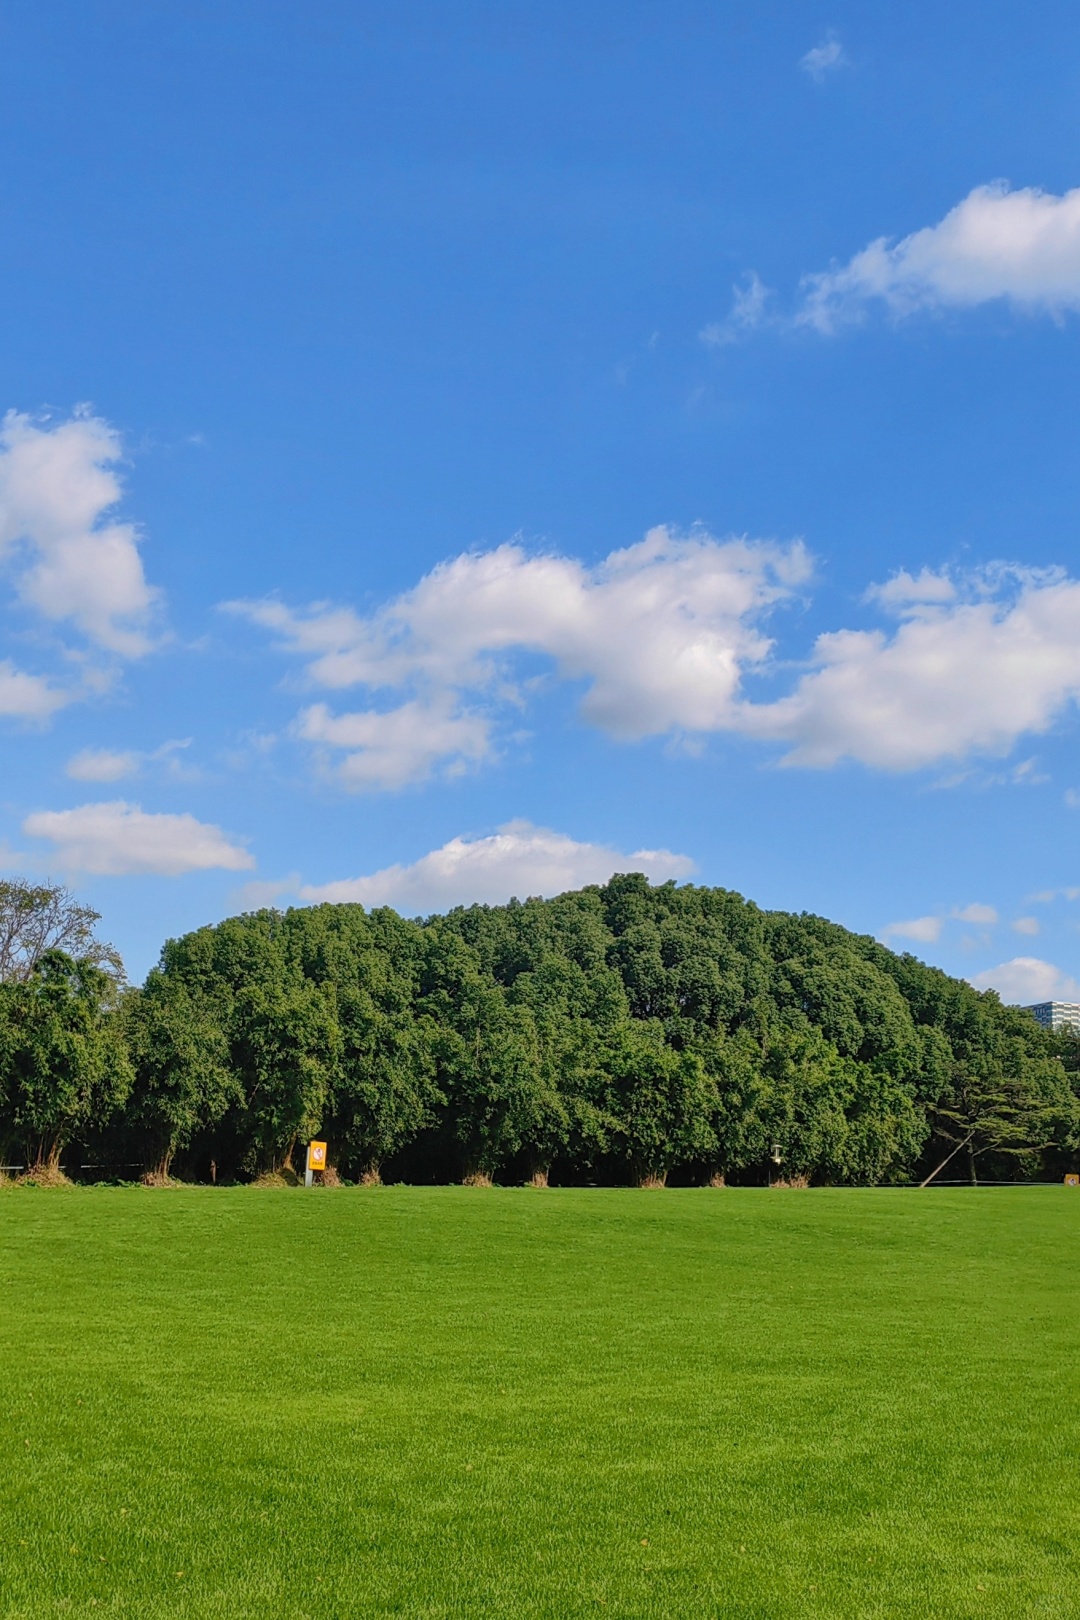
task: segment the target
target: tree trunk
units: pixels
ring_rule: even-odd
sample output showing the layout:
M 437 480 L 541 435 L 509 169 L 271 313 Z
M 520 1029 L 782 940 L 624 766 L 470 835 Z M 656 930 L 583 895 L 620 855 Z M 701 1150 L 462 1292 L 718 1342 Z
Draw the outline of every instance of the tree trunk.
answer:
M 489 1160 L 486 1164 L 480 1153 L 470 1149 L 466 1149 L 463 1156 L 464 1161 L 462 1179 L 462 1186 L 491 1187 L 493 1174 Z
M 969 1140 L 967 1148 L 967 1153 L 969 1172 L 969 1179 L 972 1186 L 977 1185 L 977 1180 L 975 1154 Z
M 535 1159 L 532 1164 L 530 1175 L 526 1184 L 531 1187 L 542 1189 L 549 1187 L 550 1162 Z
M 473 1187 L 491 1187 L 492 1179 L 489 1173 L 483 1169 L 477 1168 L 468 1170 L 463 1177 L 462 1185 Z
M 638 1167 L 636 1175 L 636 1181 L 639 1188 L 646 1189 L 662 1189 L 666 1187 L 667 1169 L 653 1166 Z
M 148 1167 L 142 1178 L 143 1184 L 149 1186 L 163 1186 L 168 1184 L 174 1153 L 173 1149 L 169 1147 L 161 1153 L 156 1161 Z
M 30 1145 L 27 1155 L 27 1167 L 23 1174 L 23 1179 L 46 1185 L 62 1184 L 67 1180 L 60 1168 L 60 1159 L 65 1144 L 61 1136 L 42 1136 Z
M 37 1139 L 33 1150 L 32 1163 L 28 1163 L 28 1173 L 42 1172 L 52 1177 L 60 1173 L 60 1160 L 64 1144 L 59 1136 L 44 1136 Z
M 377 1186 L 382 1185 L 380 1160 L 370 1160 L 361 1170 L 359 1176 L 359 1186 Z
M 975 1132 L 971 1132 L 965 1139 L 958 1143 L 938 1165 L 919 1185 L 919 1190 L 924 1189 L 957 1154 L 971 1142 Z
M 710 1178 L 708 1184 L 709 1188 L 722 1188 L 726 1187 L 726 1179 L 724 1173 L 720 1171 L 715 1171 Z

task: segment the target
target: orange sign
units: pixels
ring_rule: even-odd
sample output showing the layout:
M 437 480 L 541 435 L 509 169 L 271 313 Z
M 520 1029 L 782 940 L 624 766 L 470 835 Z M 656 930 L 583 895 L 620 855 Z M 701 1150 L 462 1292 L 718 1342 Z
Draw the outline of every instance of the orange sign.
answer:
M 1080 1175 L 1074 1174 L 1066 1174 L 1064 1178 L 1064 1185 L 1068 1187 L 1080 1187 Z
M 327 1146 L 325 1142 L 311 1141 L 308 1146 L 307 1155 L 307 1170 L 312 1171 L 325 1171 L 327 1164 Z

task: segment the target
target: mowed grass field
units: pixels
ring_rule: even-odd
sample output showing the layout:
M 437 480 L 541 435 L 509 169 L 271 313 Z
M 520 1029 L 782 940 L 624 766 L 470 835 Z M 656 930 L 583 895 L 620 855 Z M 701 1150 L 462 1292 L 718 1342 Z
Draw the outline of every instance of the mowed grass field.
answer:
M 0 1387 L 2 1444 L 0 1615 L 34 1620 L 73 1613 L 141 1617 L 503 1617 L 1080 1616 L 1080 1194 L 1039 1187 L 972 1191 L 501 1190 L 400 1188 L 297 1191 L 100 1189 L 0 1192 Z

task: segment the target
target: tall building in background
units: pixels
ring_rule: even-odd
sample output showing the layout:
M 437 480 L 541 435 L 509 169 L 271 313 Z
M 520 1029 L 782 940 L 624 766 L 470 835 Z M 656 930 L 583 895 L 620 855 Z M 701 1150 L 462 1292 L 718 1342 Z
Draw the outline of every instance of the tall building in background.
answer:
M 1080 1032 L 1080 1003 L 1051 1001 L 1032 1005 L 1026 1008 L 1041 1026 L 1050 1030 L 1057 1031 L 1065 1028 Z

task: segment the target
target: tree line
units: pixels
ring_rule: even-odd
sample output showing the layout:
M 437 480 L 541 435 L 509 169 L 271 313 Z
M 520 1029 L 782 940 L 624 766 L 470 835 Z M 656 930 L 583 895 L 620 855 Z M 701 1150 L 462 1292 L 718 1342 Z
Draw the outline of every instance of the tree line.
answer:
M 0 883 L 0 1144 L 5 1162 L 40 1177 L 90 1164 L 122 1178 L 236 1180 L 290 1172 L 309 1138 L 326 1139 L 331 1166 L 342 1179 L 666 1184 L 776 1181 L 858 1185 L 909 1183 L 944 1173 L 1004 1179 L 1060 1175 L 1080 1153 L 1080 1042 L 1042 1030 L 1025 1010 L 816 916 L 768 912 L 725 889 L 650 883 L 631 873 L 557 898 L 462 908 L 419 921 L 350 904 L 252 912 L 168 941 L 142 988 L 125 985 L 117 956 L 94 936 L 97 915 L 55 887 Z

